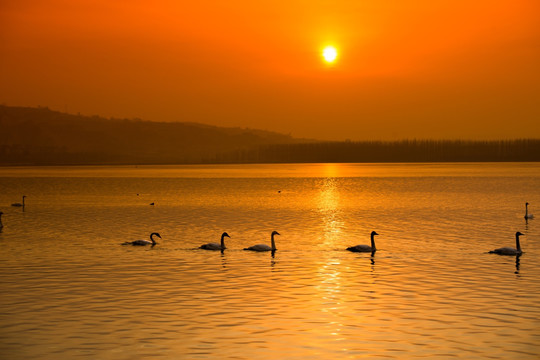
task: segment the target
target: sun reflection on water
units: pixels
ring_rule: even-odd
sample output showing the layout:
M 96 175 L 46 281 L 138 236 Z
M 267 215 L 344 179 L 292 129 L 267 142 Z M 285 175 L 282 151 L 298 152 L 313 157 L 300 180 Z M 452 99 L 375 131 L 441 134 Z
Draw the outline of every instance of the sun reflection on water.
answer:
M 325 177 L 320 181 L 317 202 L 317 210 L 320 216 L 323 229 L 322 246 L 332 248 L 336 248 L 341 240 L 344 225 L 339 188 L 339 170 L 338 165 L 330 164 L 326 164 L 324 170 Z M 319 283 L 317 287 L 320 298 L 320 310 L 329 320 L 338 317 L 342 310 L 342 283 L 340 268 L 340 260 L 334 257 L 330 257 L 320 264 L 318 271 L 319 277 Z M 341 335 L 342 324 L 335 321 L 328 321 L 327 332 L 338 340 Z
M 340 197 L 338 187 L 338 179 L 330 177 L 323 179 L 320 185 L 320 190 L 317 201 L 317 209 L 321 217 L 323 229 L 323 246 L 335 246 L 339 240 L 343 230 L 344 224 L 342 212 L 340 204 Z

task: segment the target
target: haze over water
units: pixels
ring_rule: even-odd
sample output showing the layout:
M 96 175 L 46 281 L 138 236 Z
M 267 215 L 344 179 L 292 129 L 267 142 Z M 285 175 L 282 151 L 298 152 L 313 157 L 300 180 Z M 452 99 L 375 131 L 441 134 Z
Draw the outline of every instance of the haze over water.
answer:
M 317 164 L 198 166 L 0 168 L 0 209 L 4 226 L 0 234 L 0 288 L 0 356 L 7 359 L 112 359 L 155 358 L 218 359 L 397 358 L 538 359 L 540 348 L 540 163 L 466 163 L 462 164 Z M 514 232 L 522 231 L 522 257 L 487 254 L 490 249 L 515 245 Z M 374 255 L 345 252 L 348 246 L 368 243 L 372 229 L 381 234 L 376 239 L 378 251 Z M 244 252 L 242 248 L 259 243 L 269 244 L 272 230 L 281 232 L 276 238 L 276 254 Z M 147 238 L 154 231 L 163 237 L 154 248 L 121 246 L 121 242 Z M 223 230 L 229 233 L 224 253 L 199 250 L 201 244 L 218 241 Z M 536 219 L 526 222 L 523 217 L 527 200 Z M 27 195 L 25 210 L 8 205 L 21 201 L 22 194 Z

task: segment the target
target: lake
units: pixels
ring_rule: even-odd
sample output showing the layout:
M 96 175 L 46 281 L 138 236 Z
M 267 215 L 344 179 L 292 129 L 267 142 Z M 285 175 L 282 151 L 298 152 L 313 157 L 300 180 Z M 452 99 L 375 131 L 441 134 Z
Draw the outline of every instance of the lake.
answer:
M 313 164 L 173 166 L 0 167 L 0 209 L 4 226 L 0 234 L 0 285 L 0 357 L 7 359 L 375 359 L 449 359 L 539 359 L 540 349 L 540 163 L 439 163 L 431 164 Z M 515 245 L 515 232 L 521 231 L 522 257 L 487 254 L 490 249 Z M 377 230 L 375 255 L 345 251 L 348 246 L 370 243 L 369 234 Z M 275 254 L 244 251 L 247 246 L 261 243 L 270 244 L 270 233 L 277 230 Z M 162 234 L 155 247 L 120 246 L 122 242 L 148 238 L 151 231 Z M 225 230 L 229 235 L 224 252 L 197 249 L 201 244 L 218 241 Z M 526 201 L 536 219 L 524 221 Z M 9 206 L 20 200 L 26 194 L 25 208 Z

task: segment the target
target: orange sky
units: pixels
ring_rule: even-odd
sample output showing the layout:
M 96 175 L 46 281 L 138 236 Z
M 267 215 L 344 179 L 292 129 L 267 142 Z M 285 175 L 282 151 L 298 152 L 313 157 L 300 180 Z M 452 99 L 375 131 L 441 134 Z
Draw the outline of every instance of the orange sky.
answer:
M 540 137 L 540 0 L 443 0 L 253 1 L 241 0 L 188 2 L 169 0 L 144 1 L 140 0 L 7 0 L 0 3 L 0 103 L 16 106 L 47 106 L 56 110 L 92 115 L 162 121 L 191 121 L 224 126 L 238 126 L 272 130 L 300 137 L 343 140 L 422 138 L 453 138 L 478 139 Z M 322 62 L 321 52 L 323 45 L 332 44 L 339 50 L 338 60 L 332 67 Z

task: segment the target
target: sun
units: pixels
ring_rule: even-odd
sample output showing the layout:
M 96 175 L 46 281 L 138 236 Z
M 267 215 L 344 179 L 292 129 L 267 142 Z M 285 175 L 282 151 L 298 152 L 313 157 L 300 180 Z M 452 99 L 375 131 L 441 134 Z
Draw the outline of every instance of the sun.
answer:
M 336 48 L 332 46 L 328 46 L 323 49 L 322 55 L 324 59 L 327 63 L 333 63 L 336 59 L 338 54 Z

